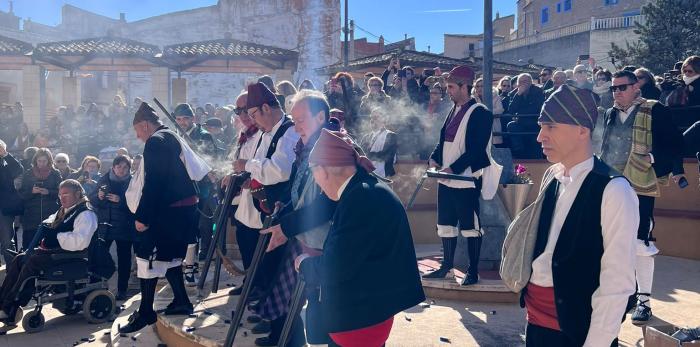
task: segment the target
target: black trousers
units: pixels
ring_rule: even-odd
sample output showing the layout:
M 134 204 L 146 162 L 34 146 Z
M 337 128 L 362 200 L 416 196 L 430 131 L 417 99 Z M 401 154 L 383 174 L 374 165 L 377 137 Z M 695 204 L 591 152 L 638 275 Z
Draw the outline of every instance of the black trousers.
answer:
M 29 245 L 33 239 L 37 231 L 36 227 L 35 229 L 25 230 L 23 230 L 22 236 L 23 234 L 22 243 L 22 249 L 25 250 L 29 247 Z
M 0 307 L 5 313 L 9 313 L 18 307 L 26 305 L 30 300 L 35 289 L 33 281 L 31 281 L 20 291 L 21 285 L 26 279 L 39 274 L 41 270 L 47 268 L 53 263 L 52 254 L 66 252 L 62 250 L 54 250 L 48 251 L 38 250 L 29 257 L 24 253 L 18 254 L 7 267 L 5 279 L 0 287 Z M 18 295 L 18 301 L 14 300 Z
M 654 219 L 653 215 L 655 199 L 654 197 L 638 195 L 639 205 L 639 209 L 640 221 L 639 225 L 637 239 L 645 241 L 653 241 L 652 231 L 653 227 Z
M 116 242 L 117 254 L 117 263 L 118 273 L 117 288 L 118 292 L 126 292 L 130 275 L 132 262 L 132 248 L 136 248 L 134 242 L 126 240 L 107 240 L 107 248 L 111 247 L 112 241 Z
M 247 227 L 247 226 L 235 219 L 233 219 L 233 223 L 236 228 L 236 237 L 244 268 L 244 269 L 248 269 L 251 263 L 257 243 L 259 235 L 259 229 L 255 229 Z
M 563 333 L 563 332 L 531 324 L 528 323 L 526 330 L 526 347 L 578 347 L 583 344 L 578 344 Z M 618 347 L 618 339 L 614 339 L 610 346 L 613 347 Z

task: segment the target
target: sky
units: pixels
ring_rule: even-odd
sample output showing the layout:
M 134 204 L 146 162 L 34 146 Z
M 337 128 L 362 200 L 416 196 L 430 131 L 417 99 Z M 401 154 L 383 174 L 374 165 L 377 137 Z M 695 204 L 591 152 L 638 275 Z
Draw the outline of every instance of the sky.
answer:
M 442 53 L 444 41 L 443 34 L 477 34 L 483 32 L 483 0 L 349 0 L 349 18 L 354 20 L 356 25 L 355 38 L 367 37 L 369 41 L 376 42 L 378 36 L 383 35 L 386 43 L 402 40 L 405 36 L 416 38 L 416 50 L 427 51 L 429 45 L 431 53 Z M 116 19 L 121 11 L 125 13 L 127 21 L 134 21 L 166 13 L 217 4 L 217 0 L 13 0 L 14 11 L 17 16 L 47 25 L 58 25 L 61 20 L 61 6 L 68 4 Z M 493 0 L 493 17 L 498 12 L 503 16 L 514 14 L 516 10 L 516 0 Z M 0 0 L 0 10 L 7 11 L 9 7 L 9 0 Z M 341 12 L 343 8 L 345 0 L 340 0 Z M 341 13 L 341 24 L 344 17 Z

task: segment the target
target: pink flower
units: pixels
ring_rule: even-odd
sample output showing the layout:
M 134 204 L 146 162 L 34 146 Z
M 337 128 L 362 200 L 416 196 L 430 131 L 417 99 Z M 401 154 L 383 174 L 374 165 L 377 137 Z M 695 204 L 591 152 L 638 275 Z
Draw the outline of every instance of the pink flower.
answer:
M 527 170 L 525 166 L 521 164 L 517 164 L 515 168 L 515 173 L 518 175 L 524 174 L 528 171 Z

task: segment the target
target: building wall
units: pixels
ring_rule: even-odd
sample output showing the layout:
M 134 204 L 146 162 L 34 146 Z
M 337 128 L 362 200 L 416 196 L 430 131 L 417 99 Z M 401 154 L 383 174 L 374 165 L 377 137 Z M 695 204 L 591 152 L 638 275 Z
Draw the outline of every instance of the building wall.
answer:
M 607 54 L 611 49 L 611 43 L 614 43 L 619 46 L 624 48 L 628 42 L 631 43 L 639 40 L 639 35 L 634 33 L 634 29 L 613 29 L 609 30 L 595 30 L 591 32 L 590 39 L 590 56 L 593 57 L 598 65 L 610 70 L 616 70 Z
M 469 44 L 473 44 L 475 51 L 479 49 L 480 44 L 482 40 L 482 35 L 475 35 L 471 36 L 465 35 L 452 35 L 444 34 L 444 55 L 451 58 L 461 59 L 469 56 Z
M 601 18 L 608 17 L 615 17 L 634 14 L 639 14 L 639 10 L 646 0 L 617 0 L 617 4 L 606 5 L 606 0 L 570 0 L 571 6 L 571 10 L 565 12 L 565 3 L 569 0 L 519 0 L 517 6 L 518 16 L 518 38 L 534 35 L 537 32 L 547 31 L 590 20 L 591 17 Z M 548 7 L 548 21 L 542 24 L 542 10 Z M 557 13 L 557 5 L 561 7 L 561 11 Z
M 501 52 L 494 52 L 494 60 L 508 63 L 521 64 L 527 63 L 530 59 L 535 63 L 549 66 L 571 68 L 575 65 L 579 55 L 586 54 L 590 51 L 590 31 L 581 33 L 535 44 L 521 47 Z

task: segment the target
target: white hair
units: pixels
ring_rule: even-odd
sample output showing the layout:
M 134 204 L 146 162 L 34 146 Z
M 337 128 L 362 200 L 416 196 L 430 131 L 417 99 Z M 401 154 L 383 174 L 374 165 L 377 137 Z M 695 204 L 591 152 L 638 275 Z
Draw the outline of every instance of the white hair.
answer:
M 69 165 L 70 161 L 69 156 L 65 153 L 59 153 L 55 155 L 54 160 L 55 161 L 60 158 L 62 158 L 66 160 L 66 164 L 67 162 Z
M 7 148 L 7 146 L 5 142 L 0 139 L 0 147 L 6 150 Z
M 531 75 L 527 73 L 520 73 L 522 74 L 518 75 L 517 81 L 519 82 L 522 79 L 526 78 L 530 80 L 531 83 L 533 80 Z

